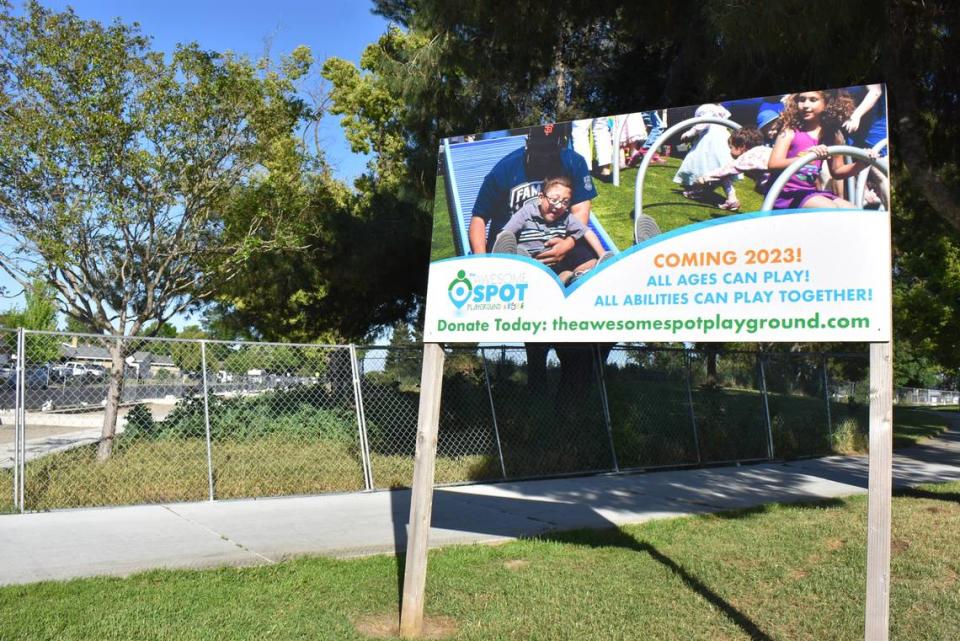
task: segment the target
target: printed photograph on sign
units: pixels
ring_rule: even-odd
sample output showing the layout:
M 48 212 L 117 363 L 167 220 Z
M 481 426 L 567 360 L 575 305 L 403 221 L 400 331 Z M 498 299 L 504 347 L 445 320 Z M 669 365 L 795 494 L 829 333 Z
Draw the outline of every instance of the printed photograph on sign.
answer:
M 889 173 L 885 90 L 882 85 L 866 85 L 659 109 L 443 139 L 439 155 L 425 340 L 443 341 L 523 340 L 528 341 L 880 341 L 890 337 Z

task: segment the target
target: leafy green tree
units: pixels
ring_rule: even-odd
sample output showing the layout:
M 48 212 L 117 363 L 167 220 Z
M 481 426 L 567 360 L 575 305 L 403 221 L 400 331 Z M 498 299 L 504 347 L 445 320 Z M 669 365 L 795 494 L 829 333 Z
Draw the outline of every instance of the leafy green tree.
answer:
M 202 358 L 199 343 L 195 342 L 175 342 L 170 344 L 170 355 L 176 366 L 184 372 L 199 372 L 202 368 Z M 197 325 L 188 325 L 176 333 L 176 338 L 194 341 L 207 338 L 207 333 Z M 208 362 L 208 367 L 211 371 L 215 369 L 212 362 Z M 211 361 L 212 354 L 208 354 L 208 361 Z
M 603 1 L 551 3 L 442 2 L 438 0 L 376 0 L 375 11 L 397 25 L 368 47 L 358 67 L 337 58 L 326 61 L 323 74 L 331 83 L 331 111 L 341 119 L 353 148 L 373 154 L 369 174 L 357 184 L 364 193 L 375 193 L 379 184 L 395 186 L 394 216 L 401 216 L 400 203 L 418 206 L 432 196 L 436 145 L 442 136 L 514 127 L 589 115 L 630 112 L 651 106 L 697 104 L 704 100 L 769 95 L 804 88 L 847 86 L 884 79 L 887 83 L 893 156 L 895 269 L 898 343 L 952 367 L 957 359 L 960 330 L 956 316 L 955 253 L 960 241 L 960 129 L 960 107 L 955 88 L 960 85 L 960 66 L 953 63 L 960 54 L 960 9 L 945 0 L 891 0 L 881 3 L 858 0 L 839 4 L 825 0 L 787 0 L 780 2 L 710 0 L 626 4 Z M 411 225 L 427 224 L 423 217 L 406 215 Z
M 63 331 L 73 333 L 87 333 L 85 334 L 97 333 L 96 329 L 91 327 L 82 321 L 70 316 L 65 316 Z
M 397 323 L 393 326 L 390 344 L 390 348 L 387 352 L 384 364 L 383 380 L 398 383 L 403 387 L 411 388 L 419 385 L 421 370 L 420 355 L 416 348 L 419 341 L 418 333 L 414 332 L 407 323 Z
M 52 331 L 57 330 L 57 304 L 51 288 L 42 280 L 33 280 L 24 290 L 25 305 L 24 309 L 12 308 L 0 316 L 0 325 L 12 328 L 22 328 L 31 330 Z M 33 366 L 57 360 L 60 355 L 57 338 L 45 335 L 30 335 L 25 344 L 25 360 Z
M 894 363 L 894 385 L 901 386 L 928 388 L 936 388 L 942 385 L 947 377 L 943 369 L 924 351 L 914 349 L 910 343 L 895 346 L 896 351 Z
M 137 336 L 154 337 L 164 339 L 176 338 L 178 334 L 176 328 L 167 323 L 161 324 L 151 321 L 143 326 Z M 134 347 L 139 351 L 146 351 L 156 355 L 171 356 L 173 344 L 169 342 L 160 340 L 162 341 L 146 341 L 134 343 Z
M 243 269 L 245 259 L 287 242 L 279 212 L 258 212 L 252 217 L 224 219 L 220 213 L 233 190 L 257 172 L 279 170 L 302 162 L 296 131 L 304 107 L 293 85 L 312 64 L 308 50 L 298 49 L 276 70 L 243 58 L 200 50 L 196 45 L 179 46 L 169 60 L 149 49 L 149 40 L 134 26 L 81 20 L 71 9 L 59 14 L 31 1 L 16 15 L 8 4 L 0 5 L 0 111 L 0 232 L 10 240 L 0 248 L 0 267 L 23 284 L 36 272 L 55 290 L 62 311 L 98 331 L 119 336 L 137 335 L 149 320 L 160 325 L 209 296 L 214 284 Z M 123 380 L 124 341 L 111 342 L 112 366 L 99 457 L 110 456 Z

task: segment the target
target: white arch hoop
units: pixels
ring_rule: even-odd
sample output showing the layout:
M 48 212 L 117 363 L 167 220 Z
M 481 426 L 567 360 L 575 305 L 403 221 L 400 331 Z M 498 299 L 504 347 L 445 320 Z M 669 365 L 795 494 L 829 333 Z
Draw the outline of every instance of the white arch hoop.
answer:
M 782 172 L 770 187 L 761 207 L 761 211 L 772 211 L 774 203 L 786 183 L 799 169 L 813 161 L 817 160 L 817 156 L 811 152 L 799 157 L 786 168 Z M 881 159 L 871 158 L 867 150 L 845 145 L 827 146 L 827 156 L 846 155 L 858 160 L 866 162 L 879 171 L 885 176 L 889 177 L 889 168 L 887 163 Z M 889 203 L 889 194 L 886 195 Z
M 641 226 L 645 218 L 650 218 L 642 213 L 642 191 L 645 175 L 654 155 L 669 138 L 680 131 L 701 123 L 722 125 L 734 131 L 741 129 L 741 125 L 731 120 L 715 117 L 703 116 L 688 119 L 674 125 L 665 130 L 649 148 L 644 157 L 639 167 L 636 181 L 634 205 L 635 219 L 634 242 L 639 242 Z
M 615 125 L 613 136 L 613 142 L 615 162 L 612 165 L 612 185 L 619 188 L 620 182 L 620 161 L 622 152 L 619 147 L 627 120 L 626 115 L 622 116 L 616 116 L 614 121 Z

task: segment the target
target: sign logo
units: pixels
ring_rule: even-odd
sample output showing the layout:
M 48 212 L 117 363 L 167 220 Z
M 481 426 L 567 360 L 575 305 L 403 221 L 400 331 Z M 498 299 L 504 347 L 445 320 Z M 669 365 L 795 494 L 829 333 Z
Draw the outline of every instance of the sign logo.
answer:
M 459 270 L 455 279 L 452 280 L 448 288 L 448 296 L 457 309 L 461 309 L 466 302 L 470 299 L 473 290 L 473 286 L 470 280 L 466 276 L 465 270 Z

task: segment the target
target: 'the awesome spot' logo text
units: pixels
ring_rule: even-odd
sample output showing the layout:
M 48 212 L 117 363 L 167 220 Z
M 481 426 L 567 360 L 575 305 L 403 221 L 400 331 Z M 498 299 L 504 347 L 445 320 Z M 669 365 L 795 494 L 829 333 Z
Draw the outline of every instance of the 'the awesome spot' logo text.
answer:
M 448 296 L 454 306 L 459 310 L 511 310 L 522 309 L 528 285 L 526 282 L 510 282 L 503 279 L 496 279 L 500 282 L 479 282 L 475 284 L 467 275 L 465 270 L 459 270 L 456 276 L 450 283 L 448 287 Z

